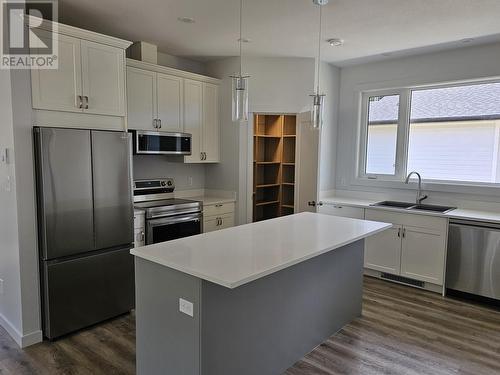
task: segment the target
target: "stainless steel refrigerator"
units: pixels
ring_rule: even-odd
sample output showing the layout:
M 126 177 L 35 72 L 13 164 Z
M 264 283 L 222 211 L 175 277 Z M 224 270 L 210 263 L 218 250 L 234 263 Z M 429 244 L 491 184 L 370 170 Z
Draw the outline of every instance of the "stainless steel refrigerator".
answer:
M 126 133 L 120 132 L 34 127 L 34 137 L 37 190 L 38 222 L 43 329 L 45 337 L 52 339 L 130 311 L 134 306 L 134 259 L 129 253 L 133 240 L 133 212 L 131 188 L 129 139 Z

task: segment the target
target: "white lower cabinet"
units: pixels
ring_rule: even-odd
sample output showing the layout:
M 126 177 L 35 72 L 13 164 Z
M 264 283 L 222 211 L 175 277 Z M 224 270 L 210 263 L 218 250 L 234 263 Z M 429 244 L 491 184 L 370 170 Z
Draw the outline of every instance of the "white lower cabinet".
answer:
M 444 280 L 446 238 L 445 234 L 439 232 L 431 229 L 412 227 L 404 227 L 401 256 L 401 275 L 407 277 L 440 285 L 442 285 Z
M 233 227 L 235 223 L 234 215 L 235 205 L 232 201 L 228 203 L 216 203 L 209 205 L 204 205 L 203 212 L 204 216 L 203 225 L 203 232 L 205 233 L 209 232 L 223 229 Z
M 145 212 L 140 210 L 134 210 L 134 246 L 137 247 L 145 246 Z
M 438 285 L 443 285 L 447 242 L 447 228 L 448 224 L 446 218 L 421 215 L 390 212 L 372 209 L 366 209 L 365 219 L 392 223 L 394 227 L 388 230 L 367 238 L 365 242 L 365 268 L 401 276 Z
M 365 240 L 365 250 L 364 267 L 397 275 L 400 275 L 401 255 L 401 226 L 396 226 L 390 229 L 373 236 L 369 237 Z

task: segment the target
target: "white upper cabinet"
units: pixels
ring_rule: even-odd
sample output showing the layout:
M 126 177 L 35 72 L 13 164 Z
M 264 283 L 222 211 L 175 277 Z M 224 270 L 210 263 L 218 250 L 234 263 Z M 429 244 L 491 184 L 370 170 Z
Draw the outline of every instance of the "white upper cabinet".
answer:
M 32 89 L 32 102 L 33 108 L 51 110 L 77 112 L 82 112 L 81 98 L 82 92 L 82 79 L 80 47 L 80 39 L 64 35 L 59 35 L 58 69 L 39 69 L 31 71 Z M 42 40 L 50 41 L 52 34 L 46 31 L 39 31 Z
M 185 132 L 192 134 L 192 155 L 185 157 L 185 163 L 215 163 L 220 161 L 220 132 L 219 109 L 218 86 L 213 84 L 190 80 L 185 80 L 184 91 L 185 89 L 184 104 Z
M 219 80 L 212 78 L 140 61 L 127 59 L 127 105 L 128 125 L 129 129 L 189 133 L 192 137 L 192 154 L 184 157 L 184 163 L 215 163 L 220 161 L 220 123 Z
M 219 113 L 219 108 L 218 87 L 219 86 L 207 83 L 203 83 L 203 93 L 202 98 L 203 106 L 202 141 L 202 152 L 204 152 L 204 162 L 220 162 L 220 136 Z
M 192 154 L 188 156 L 185 156 L 185 162 L 193 163 L 203 161 L 202 146 L 202 131 L 203 111 L 202 104 L 203 88 L 201 82 L 192 80 L 184 80 L 184 121 L 185 126 L 184 129 L 186 133 L 190 133 L 192 136 Z
M 58 69 L 48 70 L 35 69 L 31 71 L 32 91 L 32 105 L 34 109 L 64 112 L 74 112 L 122 117 L 126 116 L 125 105 L 125 50 L 131 43 L 123 40 L 61 24 L 59 24 L 57 37 L 59 47 L 57 59 Z M 38 30 L 42 39 L 50 40 L 52 36 L 50 29 L 50 22 L 46 21 L 41 27 L 48 30 Z
M 128 119 L 128 126 L 130 129 L 147 130 L 155 130 L 157 114 L 156 87 L 156 73 L 149 71 L 132 67 L 127 67 L 127 87 Z
M 127 89 L 128 125 L 130 129 L 170 132 L 184 132 L 183 107 L 183 79 L 178 77 L 154 72 L 129 66 L 127 69 Z
M 184 132 L 183 119 L 183 107 L 182 103 L 183 99 L 183 82 L 182 78 L 159 73 L 157 73 L 157 111 L 158 127 L 160 131 Z
M 82 89 L 84 100 L 83 106 L 84 112 L 95 114 L 125 116 L 125 51 L 122 49 L 84 40 L 81 40 Z

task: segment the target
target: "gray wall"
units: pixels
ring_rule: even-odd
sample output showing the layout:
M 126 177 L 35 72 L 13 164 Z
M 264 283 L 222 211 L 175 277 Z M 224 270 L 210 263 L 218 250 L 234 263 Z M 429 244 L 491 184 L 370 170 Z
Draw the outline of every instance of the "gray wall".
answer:
M 12 115 L 11 87 L 10 72 L 6 70 L 0 70 L 0 109 L 2 116 L 0 127 L 0 149 L 8 148 L 11 155 L 10 164 L 0 164 L 0 277 L 3 281 L 4 292 L 0 296 L 0 322 L 8 331 L 15 330 L 19 336 L 22 332 L 21 301 L 20 267 L 19 258 L 19 242 L 17 226 L 16 184 L 15 175 L 13 120 Z M 12 336 L 16 334 L 10 331 Z
M 200 189 L 205 188 L 205 166 L 200 164 L 183 164 L 183 157 L 152 155 L 135 155 L 133 158 L 133 175 L 134 179 L 140 179 L 166 177 L 174 178 L 177 190 Z M 189 178 L 192 177 L 192 185 L 189 185 Z
M 159 65 L 161 65 L 190 72 L 195 73 L 202 74 L 206 74 L 206 68 L 204 63 L 202 62 L 176 56 L 161 52 L 157 52 L 157 61 Z
M 10 193 L 1 188 L 2 209 L 0 222 L 2 226 L 0 242 L 2 246 L 0 254 L 0 278 L 4 279 L 4 295 L 0 297 L 0 313 L 5 321 L 1 322 L 21 346 L 41 340 L 39 288 L 38 277 L 38 257 L 36 223 L 35 192 L 32 143 L 32 120 L 30 74 L 28 70 L 15 70 L 10 72 L 10 79 L 2 72 L 2 101 L 2 105 L 10 105 L 10 110 L 2 111 L 2 142 L 12 149 L 14 158 L 13 164 L 2 168 L 1 177 L 11 176 L 12 186 Z
M 336 189 L 347 190 L 358 190 L 374 192 L 391 192 L 395 194 L 402 194 L 412 198 L 414 194 L 413 187 L 405 186 L 402 182 L 389 187 L 380 188 L 357 185 L 354 179 L 356 167 L 357 143 L 357 129 L 359 122 L 359 92 L 368 89 L 381 89 L 405 86 L 410 86 L 477 79 L 492 77 L 500 77 L 500 44 L 491 44 L 396 59 L 387 61 L 342 68 L 341 79 L 337 151 L 337 161 L 331 159 L 331 165 L 328 169 L 334 169 L 336 164 Z M 432 192 L 430 199 L 461 203 L 465 199 L 498 199 L 493 197 L 480 197 L 484 190 L 479 193 L 477 188 L 471 187 L 465 189 L 454 189 L 450 187 L 448 191 Z M 498 189 L 494 188 L 487 194 L 499 197 Z

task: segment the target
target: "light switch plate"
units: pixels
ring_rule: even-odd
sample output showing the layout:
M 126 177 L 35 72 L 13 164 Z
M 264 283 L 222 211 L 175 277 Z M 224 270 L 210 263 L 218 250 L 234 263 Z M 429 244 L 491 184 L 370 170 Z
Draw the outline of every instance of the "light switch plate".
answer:
M 179 311 L 187 315 L 192 317 L 194 316 L 194 312 L 193 303 L 190 302 L 181 298 L 179 298 Z
M 1 149 L 0 147 L 0 162 L 4 164 L 8 164 L 9 162 L 9 149 L 7 148 L 2 147 Z

